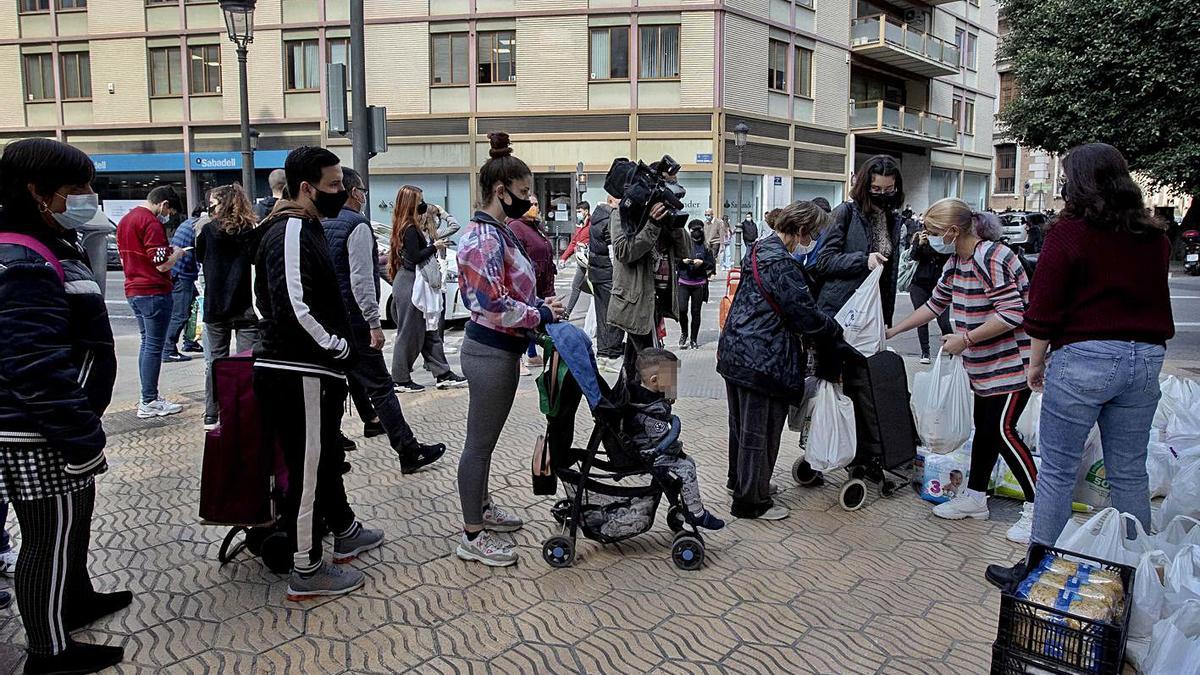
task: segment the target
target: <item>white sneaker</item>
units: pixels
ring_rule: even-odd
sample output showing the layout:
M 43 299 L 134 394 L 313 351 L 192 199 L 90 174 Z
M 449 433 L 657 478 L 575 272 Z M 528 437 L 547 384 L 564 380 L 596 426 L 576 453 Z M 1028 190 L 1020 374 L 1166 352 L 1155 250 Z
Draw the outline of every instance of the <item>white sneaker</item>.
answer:
M 1016 523 L 1007 530 L 1006 538 L 1012 542 L 1024 545 L 1028 545 L 1030 540 L 1034 514 L 1034 504 L 1026 501 L 1023 505 L 1021 517 Z
M 928 365 L 931 364 L 931 358 L 928 356 L 924 356 L 920 358 L 920 364 L 924 365 Z
M 483 519 L 484 529 L 496 532 L 512 532 L 521 529 L 524 523 L 521 518 L 501 507 L 493 503 L 486 506 L 483 512 Z
M 18 551 L 14 548 L 0 554 L 0 575 L 12 577 L 15 573 L 18 556 Z M 1 528 L 4 523 L 0 523 Z
M 137 416 L 143 419 L 166 416 L 176 414 L 184 410 L 182 405 L 169 402 L 164 399 L 160 398 L 155 401 L 148 403 L 139 403 Z
M 757 520 L 774 521 L 782 520 L 788 517 L 790 512 L 787 508 L 781 505 L 775 504 L 765 512 L 758 517 Z
M 987 494 L 966 489 L 959 495 L 953 498 L 948 502 L 933 507 L 933 514 L 938 517 L 951 520 L 959 520 L 967 518 L 973 518 L 987 520 L 990 515 L 987 505 Z
M 512 543 L 498 537 L 493 533 L 487 530 L 482 530 L 473 541 L 468 538 L 465 532 L 460 536 L 460 541 L 456 550 L 456 555 L 463 560 L 480 562 L 488 566 L 498 567 L 511 566 L 517 562 L 518 555 Z

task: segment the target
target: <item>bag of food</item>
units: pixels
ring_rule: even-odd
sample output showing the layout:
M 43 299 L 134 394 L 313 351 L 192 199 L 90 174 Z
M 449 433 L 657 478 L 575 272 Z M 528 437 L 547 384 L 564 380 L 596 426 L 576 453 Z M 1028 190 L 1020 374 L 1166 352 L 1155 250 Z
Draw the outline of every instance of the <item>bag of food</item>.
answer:
M 1172 519 L 1181 515 L 1200 519 L 1200 457 L 1194 456 L 1188 456 L 1183 458 L 1171 483 L 1170 492 L 1163 501 L 1159 513 L 1163 522 L 1170 523 Z
M 1098 426 L 1094 426 L 1089 434 L 1085 443 L 1083 456 L 1077 477 L 1073 500 L 1099 509 L 1111 506 L 1110 491 L 1110 486 L 1107 480 L 1101 438 Z
M 1175 612 L 1188 600 L 1195 600 L 1200 601 L 1200 546 L 1194 545 L 1189 545 L 1183 547 L 1174 558 L 1170 566 L 1166 569 L 1164 582 L 1165 592 L 1165 608 L 1168 615 Z
M 961 449 L 948 454 L 938 454 L 930 453 L 924 448 L 918 448 L 918 455 L 913 467 L 913 475 L 921 481 L 918 491 L 922 499 L 937 504 L 943 503 L 958 495 L 965 488 L 969 479 L 970 459 L 970 448 L 964 445 L 965 451 Z
M 1173 560 L 1180 551 L 1187 545 L 1200 545 L 1200 520 L 1184 515 L 1177 515 L 1170 520 L 1167 525 L 1153 539 L 1154 546 L 1165 553 L 1168 558 Z
M 1152 441 L 1148 444 L 1147 455 L 1147 471 L 1149 478 L 1150 498 L 1163 497 L 1169 495 L 1171 482 L 1176 470 L 1177 459 L 1171 446 L 1165 443 Z
M 595 339 L 597 330 L 596 302 L 594 300 L 589 303 L 589 308 L 584 321 L 584 331 L 589 337 Z
M 886 328 L 883 314 L 880 287 L 880 282 L 885 266 L 880 266 L 871 272 L 843 307 L 835 314 L 835 319 L 844 329 L 844 340 L 865 357 L 873 356 L 883 348 Z
M 1144 665 L 1140 672 L 1144 675 L 1200 675 L 1200 600 L 1189 600 L 1167 618 L 1155 624 L 1151 637 L 1151 646 Z
M 1040 421 L 1042 398 L 1042 392 L 1033 392 L 1017 423 L 1017 431 L 1025 442 L 1031 448 L 1036 448 L 1038 444 L 1038 432 Z
M 821 380 L 817 384 L 816 392 L 809 403 L 810 409 L 807 415 L 811 417 L 811 426 L 805 448 L 805 457 L 814 470 L 823 472 L 846 467 L 854 460 L 857 447 L 857 439 L 853 404 L 851 400 L 842 394 L 840 385 Z
M 973 428 L 973 396 L 968 376 L 960 357 L 943 358 L 943 351 L 940 351 L 931 371 L 915 374 L 911 401 L 918 434 L 925 446 L 935 453 L 949 453 L 962 446 L 970 436 Z
M 1170 562 L 1164 551 L 1155 550 L 1143 555 L 1136 568 L 1132 592 L 1132 601 L 1128 636 L 1136 638 L 1149 636 L 1155 624 L 1164 617 L 1165 609 L 1165 589 L 1162 575 L 1165 568 Z
M 1055 545 L 1056 548 L 1079 553 L 1110 562 L 1135 566 L 1140 561 L 1141 555 L 1151 550 L 1151 539 L 1137 519 L 1131 515 L 1121 513 L 1114 508 L 1109 507 L 1101 510 L 1076 530 L 1069 532 L 1065 529 Z M 1127 523 L 1134 525 L 1135 539 L 1126 539 Z

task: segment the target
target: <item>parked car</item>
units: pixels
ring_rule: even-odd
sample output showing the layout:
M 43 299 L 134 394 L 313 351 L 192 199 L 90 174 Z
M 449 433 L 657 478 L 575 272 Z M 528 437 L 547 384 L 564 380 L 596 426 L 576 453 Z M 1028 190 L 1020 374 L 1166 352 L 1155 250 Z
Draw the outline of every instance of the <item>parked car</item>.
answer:
M 123 267 L 120 256 L 115 233 L 107 235 L 106 242 L 106 251 L 107 269 L 111 271 L 114 270 L 122 270 Z
M 1038 212 L 1008 212 L 1000 215 L 1002 223 L 1002 236 L 1012 247 L 1020 246 L 1024 251 L 1031 253 L 1040 251 L 1044 235 L 1044 230 L 1047 220 L 1045 214 Z
M 465 306 L 460 295 L 457 279 L 458 270 L 457 265 L 456 248 L 452 246 L 447 249 L 445 258 L 440 258 L 439 263 L 442 268 L 444 283 L 443 288 L 445 308 L 444 326 L 465 323 L 470 317 L 470 313 Z M 372 228 L 375 234 L 380 255 L 381 287 L 380 303 L 384 311 L 383 324 L 387 327 L 395 327 L 395 309 L 392 301 L 392 288 L 390 279 L 387 273 L 387 257 L 390 251 L 391 226 L 372 221 Z

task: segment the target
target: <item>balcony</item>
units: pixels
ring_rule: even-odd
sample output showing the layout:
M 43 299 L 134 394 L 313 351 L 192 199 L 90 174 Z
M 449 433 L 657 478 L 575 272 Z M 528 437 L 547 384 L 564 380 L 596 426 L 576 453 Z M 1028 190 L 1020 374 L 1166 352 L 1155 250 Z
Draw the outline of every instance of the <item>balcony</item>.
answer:
M 953 146 L 957 144 L 957 131 L 953 119 L 926 112 L 910 110 L 903 106 L 882 101 L 857 102 L 851 114 L 850 129 L 858 136 L 902 145 L 929 148 Z
M 954 75 L 960 72 L 960 50 L 954 44 L 912 28 L 883 14 L 852 19 L 851 46 L 854 53 L 923 77 L 937 77 Z

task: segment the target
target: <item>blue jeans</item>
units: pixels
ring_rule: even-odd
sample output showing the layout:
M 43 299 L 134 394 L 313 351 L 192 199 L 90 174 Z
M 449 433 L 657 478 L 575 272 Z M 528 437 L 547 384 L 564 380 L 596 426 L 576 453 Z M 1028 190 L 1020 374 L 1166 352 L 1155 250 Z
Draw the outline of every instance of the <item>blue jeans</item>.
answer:
M 163 349 L 171 317 L 173 305 L 172 296 L 168 294 L 160 295 L 136 296 L 127 299 L 138 322 L 141 343 L 139 355 L 139 371 L 142 402 L 147 403 L 154 401 L 158 398 L 158 383 L 162 362 Z
M 197 294 L 195 280 L 176 278 L 173 283 L 172 297 L 172 309 L 162 353 L 163 357 L 177 354 L 178 339 L 190 320 L 192 307 Z
M 1053 352 L 1047 367 L 1038 441 L 1043 463 L 1037 478 L 1035 512 L 1031 540 L 1036 543 L 1053 546 L 1070 516 L 1073 492 L 1087 436 L 1095 424 L 1099 424 L 1107 479 L 1113 506 L 1122 512 L 1133 514 L 1148 532 L 1150 528 L 1150 503 L 1146 465 L 1149 433 L 1161 393 L 1159 377 L 1165 354 L 1164 346 L 1142 343 L 1112 341 L 1089 341 L 1067 345 Z

